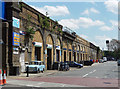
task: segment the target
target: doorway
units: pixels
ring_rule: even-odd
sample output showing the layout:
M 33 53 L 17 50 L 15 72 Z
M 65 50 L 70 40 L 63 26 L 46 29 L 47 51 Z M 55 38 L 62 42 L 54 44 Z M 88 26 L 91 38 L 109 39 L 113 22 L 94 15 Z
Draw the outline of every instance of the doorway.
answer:
M 66 60 L 66 51 L 64 51 L 64 63 Z
M 21 72 L 25 72 L 25 62 L 24 58 L 25 60 L 25 56 L 24 52 L 21 52 L 20 55 L 20 62 L 21 68 Z
M 71 52 L 69 52 L 69 61 L 71 61 Z
M 41 61 L 41 48 L 39 47 L 35 47 L 35 60 L 37 61 Z
M 51 59 L 52 55 L 51 57 L 52 52 L 51 54 L 52 50 L 53 49 L 47 49 L 47 70 L 53 69 L 52 68 L 51 63 L 52 65 L 52 57 Z
M 74 52 L 74 60 L 76 63 L 76 52 Z
M 79 63 L 79 53 L 77 53 L 77 60 Z
M 59 61 L 60 57 L 60 51 L 58 50 L 56 50 L 56 61 L 59 62 L 60 60 Z

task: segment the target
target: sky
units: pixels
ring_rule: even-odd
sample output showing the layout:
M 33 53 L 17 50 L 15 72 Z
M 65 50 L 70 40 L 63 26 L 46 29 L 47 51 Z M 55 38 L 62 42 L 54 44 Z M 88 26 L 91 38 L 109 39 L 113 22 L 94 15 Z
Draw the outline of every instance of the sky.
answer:
M 25 2 L 37 10 L 45 15 L 46 11 L 47 12 L 49 17 L 54 20 L 60 22 L 58 23 L 69 28 L 77 33 L 77 35 L 78 35 L 83 38 L 90 42 L 91 42 L 97 46 L 99 46 L 103 51 L 103 49 L 106 50 L 106 40 L 117 39 L 118 39 L 118 1 L 116 0 L 107 0 L 103 2 L 97 2 L 93 1 L 91 2 L 87 1 L 87 2 L 68 2 Z

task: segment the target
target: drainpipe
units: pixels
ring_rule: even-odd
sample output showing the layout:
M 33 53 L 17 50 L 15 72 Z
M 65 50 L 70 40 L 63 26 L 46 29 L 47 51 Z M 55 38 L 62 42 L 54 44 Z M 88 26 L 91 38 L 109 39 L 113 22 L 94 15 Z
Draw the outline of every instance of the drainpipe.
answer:
M 0 69 L 2 69 L 2 43 L 3 45 L 2 36 L 2 20 L 0 18 Z

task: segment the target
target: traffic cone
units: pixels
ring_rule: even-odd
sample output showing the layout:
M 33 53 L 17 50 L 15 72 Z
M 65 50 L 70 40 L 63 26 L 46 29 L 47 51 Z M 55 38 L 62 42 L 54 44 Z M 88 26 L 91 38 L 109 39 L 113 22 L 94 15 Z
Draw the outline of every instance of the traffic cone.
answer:
M 0 86 L 4 85 L 3 84 L 2 73 L 1 69 L 0 68 Z
M 4 86 L 6 83 L 6 71 L 4 69 L 3 81 Z

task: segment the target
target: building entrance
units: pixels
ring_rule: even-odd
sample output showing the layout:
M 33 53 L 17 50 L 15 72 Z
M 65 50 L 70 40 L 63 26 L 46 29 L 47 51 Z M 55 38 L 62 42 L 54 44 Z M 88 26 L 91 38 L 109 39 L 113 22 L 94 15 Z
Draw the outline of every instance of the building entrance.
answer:
M 77 60 L 79 63 L 79 53 L 77 53 Z
M 74 52 L 74 60 L 76 63 L 76 52 Z
M 35 47 L 35 60 L 37 61 L 41 61 L 41 48 L 39 47 Z
M 69 61 L 71 61 L 71 52 L 69 52 Z
M 52 69 L 52 65 L 51 67 L 52 61 L 52 54 L 51 56 L 52 52 L 51 54 L 52 50 L 51 49 L 47 49 L 47 70 L 48 70 Z
M 66 51 L 64 51 L 64 63 L 66 60 Z
M 56 61 L 59 62 L 60 60 L 59 61 L 60 57 L 60 51 L 58 50 L 56 50 Z

